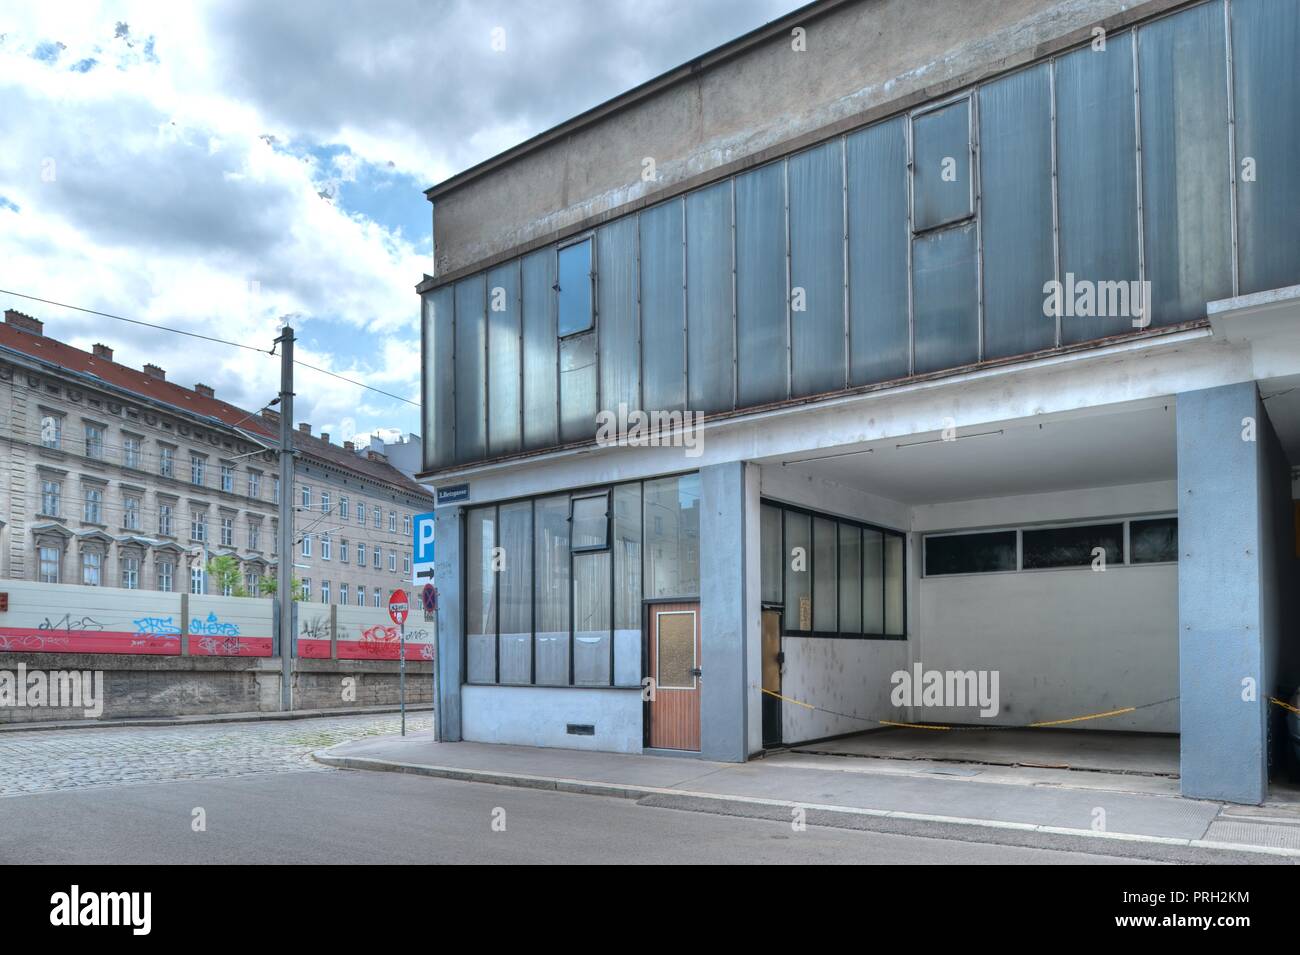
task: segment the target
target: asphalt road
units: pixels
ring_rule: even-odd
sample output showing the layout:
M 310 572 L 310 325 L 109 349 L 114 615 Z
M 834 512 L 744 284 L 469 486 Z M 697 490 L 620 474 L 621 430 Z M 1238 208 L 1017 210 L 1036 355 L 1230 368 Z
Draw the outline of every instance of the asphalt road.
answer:
M 789 823 L 639 806 L 631 801 L 381 773 L 329 770 L 272 772 L 201 780 L 180 780 L 52 791 L 0 798 L 0 865 L 32 863 L 105 864 L 161 863 L 176 864 L 269 863 L 326 864 L 383 863 L 823 863 L 1044 864 L 1133 862 L 1091 854 L 816 827 L 795 833 Z M 194 831 L 195 809 L 202 809 L 206 831 Z

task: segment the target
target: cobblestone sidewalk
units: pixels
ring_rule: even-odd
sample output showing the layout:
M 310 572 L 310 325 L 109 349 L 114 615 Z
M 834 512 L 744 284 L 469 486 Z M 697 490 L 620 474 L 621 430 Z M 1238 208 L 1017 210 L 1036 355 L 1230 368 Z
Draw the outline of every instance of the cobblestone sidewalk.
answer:
M 0 733 L 0 796 L 189 779 L 200 779 L 293 771 L 332 771 L 311 760 L 311 752 L 352 738 L 399 733 L 400 721 L 396 713 L 298 720 L 195 725 L 182 727 L 150 727 Z M 407 717 L 407 733 L 430 731 L 433 717 L 424 713 Z

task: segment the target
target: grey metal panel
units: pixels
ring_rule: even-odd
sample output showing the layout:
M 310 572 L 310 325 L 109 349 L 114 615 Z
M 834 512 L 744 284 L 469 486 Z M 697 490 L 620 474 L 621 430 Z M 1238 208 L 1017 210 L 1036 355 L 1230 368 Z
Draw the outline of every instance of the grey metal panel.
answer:
M 637 225 L 636 216 L 628 216 L 601 227 L 596 238 L 599 339 L 600 357 L 600 396 L 603 407 L 617 413 L 620 403 L 631 409 L 640 408 L 640 351 L 637 303 L 637 280 L 636 257 Z
M 1205 303 L 1232 295 L 1230 180 L 1224 10 L 1221 1 L 1197 6 L 1145 26 L 1138 31 L 1143 177 L 1143 220 L 1145 276 L 1151 283 L 1150 321 L 1158 326 L 1205 316 Z
M 784 565 L 782 545 L 782 510 L 776 507 L 764 504 L 760 509 L 761 596 L 761 601 L 768 603 L 782 603 L 782 574 Z
M 790 207 L 792 392 L 795 396 L 814 394 L 844 387 L 846 376 L 844 332 L 843 193 L 843 159 L 840 141 L 833 141 L 789 158 Z
M 733 386 L 733 352 L 731 258 L 731 209 L 730 182 L 722 182 L 686 195 L 686 280 L 688 409 L 706 413 L 733 409 L 734 405 Z
M 488 447 L 491 456 L 521 450 L 520 308 L 519 263 L 515 260 L 490 270 L 487 276 L 488 363 L 490 388 L 488 399 Z
M 456 398 L 456 459 L 459 463 L 483 458 L 486 452 L 486 341 L 485 312 L 486 276 L 481 273 L 455 283 L 455 303 L 456 313 L 455 330 Z
M 1057 142 L 1061 270 L 1063 283 L 1072 274 L 1076 282 L 1130 282 L 1139 280 L 1135 108 L 1132 50 L 1129 34 L 1109 35 L 1104 52 L 1085 47 L 1058 59 L 1056 77 Z M 1061 321 L 1063 342 L 1072 343 L 1119 334 L 1133 329 L 1131 316 L 1090 317 L 1065 315 Z
M 979 339 L 975 224 L 969 222 L 950 228 L 917 236 L 913 241 L 913 272 L 915 371 L 922 373 L 973 363 L 978 359 Z
M 908 294 L 907 272 L 909 234 L 908 219 L 906 117 L 898 117 L 846 137 L 848 200 L 848 229 L 850 352 L 850 384 L 865 384 L 905 376 L 909 368 Z
M 557 364 L 558 360 L 555 284 L 555 250 L 547 248 L 524 256 L 521 262 L 523 347 L 523 446 L 528 449 L 550 447 L 558 442 L 557 412 L 558 400 Z
M 785 509 L 784 514 L 784 568 L 785 576 L 783 629 L 787 631 L 804 631 L 812 629 L 811 612 L 812 590 L 812 527 L 810 514 Z
M 735 181 L 736 235 L 737 338 L 739 343 L 738 370 L 738 405 L 744 408 L 787 397 L 788 351 L 786 313 L 784 163 L 773 163 L 738 176 Z
M 596 336 L 593 331 L 561 340 L 559 344 L 560 434 L 562 443 L 594 437 L 596 428 L 595 419 L 598 404 L 597 385 Z
M 813 517 L 813 630 L 824 632 L 834 632 L 838 631 L 838 532 L 836 522 L 827 518 Z
M 685 379 L 685 358 L 686 350 L 684 305 L 683 200 L 679 198 L 644 210 L 639 215 L 643 400 L 646 411 L 683 409 L 686 402 Z
M 454 393 L 454 292 L 450 285 L 424 295 L 423 305 L 424 365 L 423 395 L 424 467 L 428 469 L 444 467 L 454 462 L 454 430 L 455 416 Z
M 570 572 L 569 499 L 567 495 L 536 499 L 534 503 L 534 601 L 535 683 L 539 685 L 565 685 L 569 683 L 570 612 Z
M 573 685 L 591 685 L 606 686 L 611 684 L 612 636 L 611 587 L 611 556 L 609 551 L 573 555 Z
M 913 122 L 914 151 L 913 186 L 913 201 L 914 231 L 922 231 L 972 215 L 973 194 L 970 163 L 970 99 L 964 98 L 951 104 L 914 117 Z
M 642 560 L 642 524 L 643 516 L 640 483 L 615 486 L 612 497 L 613 517 L 614 631 L 615 683 L 619 685 L 635 685 L 641 680 Z
M 980 167 L 984 301 L 984 358 L 994 358 L 1020 354 L 1053 346 L 1056 338 L 1055 316 L 1044 315 L 1044 284 L 1054 279 L 1055 263 L 1053 246 L 1051 109 L 1049 67 L 1043 63 L 986 85 L 979 90 Z
M 492 552 L 496 544 L 496 507 L 470 509 L 466 516 L 466 550 L 465 554 L 466 598 L 465 619 L 467 654 L 466 678 L 470 683 L 495 683 L 497 630 L 496 595 L 497 576 L 492 567 Z
M 1300 137 L 1300 3 L 1271 0 L 1231 0 L 1231 21 L 1234 105 L 1236 138 L 1239 278 L 1240 295 L 1300 283 Z M 1241 174 L 1247 159 L 1253 161 L 1255 181 L 1245 181 Z
M 841 524 L 839 528 L 838 569 L 839 607 L 839 631 L 849 633 L 860 633 L 865 632 L 862 628 L 862 546 L 861 529 L 853 525 Z

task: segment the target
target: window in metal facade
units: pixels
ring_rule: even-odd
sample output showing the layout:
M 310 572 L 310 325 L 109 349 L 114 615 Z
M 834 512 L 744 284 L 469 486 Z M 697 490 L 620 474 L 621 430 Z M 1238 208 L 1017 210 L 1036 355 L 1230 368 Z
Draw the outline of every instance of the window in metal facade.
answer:
M 846 170 L 848 210 L 849 324 L 850 343 L 849 362 L 850 385 L 866 384 L 907 376 L 910 362 L 908 258 L 909 237 L 906 117 L 897 117 L 846 137 Z
M 793 156 L 788 160 L 789 196 L 791 389 L 794 396 L 804 396 L 844 388 L 846 380 L 845 345 L 844 230 L 835 226 L 844 216 L 843 143 L 838 139 Z
M 521 259 L 523 374 L 523 445 L 527 450 L 552 446 L 558 441 L 557 410 L 558 406 L 556 296 L 554 292 L 556 257 L 552 250 L 544 249 L 525 256 Z
M 686 350 L 684 274 L 685 250 L 683 239 L 684 200 L 678 199 L 651 207 L 638 216 L 643 393 L 644 411 L 682 410 L 686 403 Z
M 617 485 L 595 494 L 586 492 L 469 509 L 465 521 L 465 669 L 468 682 L 576 686 L 638 686 L 641 679 L 641 623 L 643 594 L 642 580 L 654 578 L 675 599 L 699 598 L 699 479 L 697 473 L 648 482 Z
M 640 408 L 640 339 L 637 294 L 637 218 L 631 215 L 600 228 L 596 245 L 598 257 L 597 276 L 599 327 L 598 331 L 601 407 L 617 415 L 620 403 L 631 409 Z M 594 430 L 594 424 L 589 423 L 589 430 Z
M 920 232 L 962 220 L 974 214 L 974 191 L 971 157 L 973 151 L 970 98 L 961 98 L 950 104 L 915 115 L 912 122 L 913 159 L 912 174 L 913 232 Z
M 913 240 L 912 258 L 915 372 L 922 373 L 973 363 L 978 359 L 979 335 L 979 314 L 977 262 L 977 231 L 974 223 L 967 222 L 961 225 L 920 235 Z
M 591 237 L 559 248 L 557 255 L 557 266 L 558 336 L 564 337 L 592 329 L 594 321 L 593 305 L 594 299 L 592 289 L 594 282 L 592 247 Z
M 788 397 L 788 355 L 785 163 L 773 163 L 735 177 L 738 374 L 738 404 L 744 408 Z
M 485 355 L 486 333 L 485 328 L 486 276 L 482 274 L 456 282 L 455 289 L 454 345 L 455 349 L 455 456 L 458 463 L 482 459 L 486 453 L 486 378 Z
M 734 329 L 732 301 L 732 277 L 731 182 L 724 182 L 689 193 L 685 199 L 686 235 L 686 281 L 688 410 L 709 413 L 733 409 L 734 404 Z
M 521 351 L 519 261 L 514 261 L 490 270 L 487 276 L 487 319 L 488 421 L 487 426 L 488 452 L 491 457 L 521 450 Z
M 764 603 L 781 606 L 783 632 L 795 636 L 862 638 L 902 638 L 906 636 L 904 607 L 905 593 L 904 537 L 901 533 L 765 500 L 762 506 L 784 519 L 784 541 L 780 537 L 781 522 L 774 518 L 760 522 L 761 546 L 765 564 L 773 547 L 779 547 L 783 573 L 775 580 L 764 578 Z

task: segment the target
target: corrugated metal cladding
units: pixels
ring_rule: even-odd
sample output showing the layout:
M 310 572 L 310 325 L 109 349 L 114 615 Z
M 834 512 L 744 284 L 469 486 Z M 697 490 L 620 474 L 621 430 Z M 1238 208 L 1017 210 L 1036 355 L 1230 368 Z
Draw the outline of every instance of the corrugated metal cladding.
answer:
M 905 377 L 1134 331 L 1134 315 L 1048 315 L 1045 283 L 1093 283 L 1103 303 L 1116 304 L 1113 282 L 1150 282 L 1149 322 L 1158 327 L 1204 316 L 1206 301 L 1300 283 L 1300 65 L 1300 3 L 1295 0 L 1212 0 L 1107 36 L 1102 50 L 1088 45 L 602 226 L 587 236 L 587 248 L 566 253 L 564 322 L 559 322 L 559 250 L 550 247 L 426 294 L 423 314 L 425 467 L 431 469 L 593 437 L 599 409 L 727 411 Z M 581 329 L 588 293 L 571 264 L 591 261 L 595 327 Z

